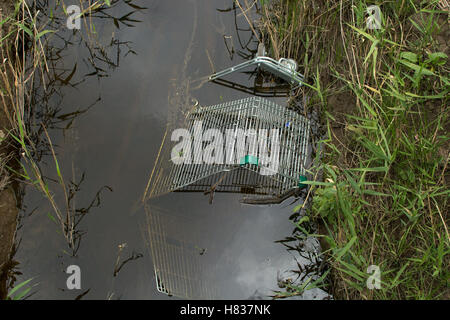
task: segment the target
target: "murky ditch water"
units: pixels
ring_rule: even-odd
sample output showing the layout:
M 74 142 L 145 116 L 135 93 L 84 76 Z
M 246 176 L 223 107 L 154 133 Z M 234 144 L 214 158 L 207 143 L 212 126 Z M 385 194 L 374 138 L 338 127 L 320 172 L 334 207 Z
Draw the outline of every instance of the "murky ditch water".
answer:
M 280 279 L 296 275 L 288 270 L 297 270 L 297 261 L 305 261 L 297 253 L 276 242 L 291 234 L 295 226 L 289 219 L 293 208 L 288 201 L 274 206 L 252 206 L 239 204 L 240 195 L 216 193 L 212 204 L 208 203 L 209 197 L 199 193 L 174 193 L 155 199 L 147 209 L 140 202 L 164 134 L 170 98 L 187 82 L 198 85 L 214 69 L 220 70 L 243 61 L 258 47 L 245 18 L 239 11 L 227 10 L 233 7 L 233 1 L 195 0 L 131 2 L 147 9 L 139 10 L 122 2 L 107 10 L 108 15 L 120 18 L 135 10 L 128 18 L 141 21 L 93 18 L 99 46 L 87 47 L 84 40 L 75 41 L 71 31 L 62 32 L 62 39 L 53 37 L 54 47 L 66 47 L 58 53 L 61 57 L 52 65 L 56 74 L 60 72 L 58 90 L 46 103 L 60 106 L 59 115 L 85 110 L 74 117 L 60 117 L 61 122 L 50 126 L 49 133 L 55 148 L 62 173 L 67 183 L 73 182 L 74 193 L 71 202 L 75 207 L 89 209 L 77 228 L 83 232 L 76 256 L 72 257 L 58 226 L 49 216 L 52 211 L 50 204 L 32 187 L 26 187 L 19 236 L 21 240 L 15 259 L 20 262 L 21 279 L 33 278 L 34 287 L 32 299 L 72 299 L 86 292 L 83 299 L 169 299 L 168 295 L 157 292 L 153 258 L 148 243 L 152 235 L 148 221 L 158 221 L 170 241 L 158 247 L 158 254 L 177 261 L 158 266 L 173 275 L 174 282 L 185 284 L 187 296 L 195 298 L 267 298 L 279 289 Z M 192 84 L 189 94 L 203 105 L 210 105 L 229 100 L 247 97 L 247 94 L 212 83 L 205 83 L 197 88 Z M 81 270 L 81 290 L 67 290 L 66 283 L 68 276 L 65 272 L 69 265 L 78 265 Z M 39 163 L 47 176 L 57 180 L 54 163 L 50 154 L 45 154 Z M 59 204 L 64 207 L 62 188 L 55 182 L 51 187 Z M 305 294 L 304 298 L 322 298 L 327 295 L 317 289 Z M 118 257 L 120 262 L 133 257 L 114 275 Z M 254 7 L 248 14 L 250 18 L 257 18 Z M 240 74 L 242 82 L 250 81 L 248 75 Z M 311 252 L 315 252 L 314 244 L 310 244 Z M 118 247 L 127 244 L 120 252 Z M 283 104 L 285 99 L 276 98 Z

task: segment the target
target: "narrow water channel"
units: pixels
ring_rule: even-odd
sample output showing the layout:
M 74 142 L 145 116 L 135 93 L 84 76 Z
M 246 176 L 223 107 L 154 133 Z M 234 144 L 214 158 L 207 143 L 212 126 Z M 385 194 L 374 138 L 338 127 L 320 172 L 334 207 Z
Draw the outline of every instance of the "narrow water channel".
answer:
M 82 41 L 67 30 L 51 40 L 55 48 L 63 48 L 54 64 L 50 64 L 56 74 L 62 71 L 57 90 L 45 103 L 59 108 L 59 115 L 76 113 L 76 117 L 60 117 L 48 130 L 57 155 L 62 174 L 67 183 L 73 182 L 72 204 L 87 211 L 77 228 L 82 232 L 76 256 L 72 256 L 58 226 L 50 216 L 53 209 L 37 190 L 30 186 L 25 189 L 19 237 L 21 241 L 16 255 L 22 279 L 33 278 L 34 287 L 32 299 L 73 299 L 84 293 L 83 299 L 174 299 L 157 291 L 152 252 L 149 243 L 156 218 L 172 242 L 159 251 L 170 259 L 177 256 L 180 269 L 167 265 L 176 281 L 192 284 L 190 297 L 228 299 L 270 298 L 274 290 L 279 290 L 280 279 L 296 276 L 293 272 L 304 259 L 278 242 L 293 233 L 294 225 L 289 219 L 293 209 L 289 200 L 279 205 L 253 206 L 239 204 L 240 195 L 216 193 L 211 205 L 208 197 L 200 193 L 175 193 L 156 198 L 144 208 L 140 203 L 165 130 L 170 99 L 185 90 L 186 83 L 190 83 L 188 94 L 202 105 L 210 105 L 229 100 L 245 98 L 248 94 L 211 83 L 202 83 L 202 79 L 213 72 L 241 62 L 254 54 L 258 44 L 243 14 L 233 9 L 233 1 L 213 0 L 132 1 L 133 7 L 122 1 L 108 9 L 107 14 L 116 18 L 94 18 L 96 39 L 89 48 L 86 35 Z M 71 264 L 81 268 L 81 290 L 68 290 L 66 269 Z M 42 156 L 40 164 L 45 175 L 57 180 L 55 166 L 50 153 Z M 51 187 L 59 204 L 64 206 L 62 189 L 55 182 Z M 317 288 L 299 298 L 323 298 L 327 295 Z M 250 19 L 257 19 L 254 8 L 247 13 Z M 118 257 L 120 262 L 132 258 L 117 271 Z M 248 74 L 240 74 L 241 81 L 249 81 Z M 312 243 L 311 252 L 317 250 Z

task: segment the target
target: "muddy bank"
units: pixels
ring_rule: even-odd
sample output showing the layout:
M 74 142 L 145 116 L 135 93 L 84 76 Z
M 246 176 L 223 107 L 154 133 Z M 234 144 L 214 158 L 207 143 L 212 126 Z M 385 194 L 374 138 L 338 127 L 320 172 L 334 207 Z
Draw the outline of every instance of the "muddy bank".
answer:
M 14 241 L 17 225 L 18 208 L 17 203 L 17 186 L 13 184 L 9 173 L 6 168 L 14 157 L 15 149 L 7 135 L 8 131 L 13 128 L 7 115 L 12 108 L 9 98 L 3 94 L 3 90 L 5 82 L 2 76 L 0 82 L 2 89 L 2 95 L 0 113 L 0 299 L 5 299 L 7 294 L 7 273 L 10 268 L 11 254 L 14 245 Z M 0 18 L 2 21 L 14 11 L 14 1 L 10 0 L 0 0 Z M 9 50 L 9 41 L 5 40 L 0 44 L 0 51 L 2 58 L 7 55 L 7 50 Z M 3 38 L 9 27 L 5 24 L 0 31 L 0 37 Z

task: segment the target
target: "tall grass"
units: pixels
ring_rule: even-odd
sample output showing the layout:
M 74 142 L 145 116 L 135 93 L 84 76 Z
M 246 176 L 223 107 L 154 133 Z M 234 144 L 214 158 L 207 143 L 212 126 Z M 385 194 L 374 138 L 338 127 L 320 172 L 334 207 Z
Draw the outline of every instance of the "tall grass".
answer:
M 325 254 L 331 267 L 330 289 L 336 299 L 448 299 L 449 261 L 448 203 L 449 119 L 448 101 L 449 77 L 448 47 L 443 39 L 448 38 L 448 9 L 443 1 L 409 1 L 379 2 L 383 17 L 381 30 L 368 30 L 366 26 L 366 8 L 373 3 L 366 1 L 293 1 L 281 0 L 263 4 L 262 32 L 273 56 L 295 58 L 304 70 L 310 85 L 298 93 L 311 97 L 309 107 L 321 110 L 326 137 L 321 143 L 325 146 L 321 165 L 312 169 L 323 174 L 323 180 L 309 182 L 314 194 L 312 210 L 308 213 L 323 224 L 325 231 L 319 236 L 326 239 Z M 366 271 L 370 265 L 378 265 L 381 271 L 381 289 L 371 291 L 365 283 L 371 274 Z
M 39 152 L 32 131 L 32 115 L 37 112 L 29 109 L 33 96 L 36 82 L 43 87 L 44 93 L 52 77 L 47 62 L 48 36 L 61 31 L 53 28 L 55 17 L 51 16 L 48 20 L 43 19 L 36 7 L 23 0 L 18 0 L 15 6 L 15 10 L 10 16 L 2 18 L 1 24 L 6 31 L 2 32 L 1 43 L 1 53 L 0 80 L 1 88 L 0 97 L 4 114 L 8 121 L 7 127 L 2 128 L 1 143 L 11 145 L 15 151 L 8 158 L 0 157 L 0 188 L 5 187 L 10 181 L 9 177 L 23 181 L 37 188 L 49 202 L 53 210 L 53 214 L 49 213 L 50 218 L 58 224 L 62 233 L 74 255 L 79 245 L 79 238 L 76 227 L 80 220 L 80 213 L 71 204 L 72 196 L 70 185 L 66 183 L 62 174 L 61 165 L 58 161 L 56 153 L 46 127 L 44 123 L 38 124 L 40 132 L 44 135 L 44 142 L 51 153 L 56 170 L 57 180 L 64 196 L 64 208 L 55 199 L 55 193 L 49 186 L 50 179 L 44 176 L 36 156 Z M 111 1 L 93 1 L 87 4 L 80 2 L 81 16 L 88 31 L 93 27 L 89 19 L 90 15 L 102 9 L 104 4 L 110 5 Z M 58 19 L 61 28 L 65 28 L 66 16 Z M 62 11 L 67 14 L 65 5 L 63 1 L 58 4 L 62 7 Z

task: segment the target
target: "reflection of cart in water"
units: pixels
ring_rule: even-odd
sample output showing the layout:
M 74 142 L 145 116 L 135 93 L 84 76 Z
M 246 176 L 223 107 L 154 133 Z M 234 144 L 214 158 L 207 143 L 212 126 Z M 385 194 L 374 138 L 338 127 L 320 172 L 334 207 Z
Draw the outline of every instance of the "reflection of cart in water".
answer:
M 175 217 L 169 213 L 161 209 L 154 207 L 146 207 L 147 223 L 145 234 L 153 261 L 155 281 L 158 292 L 172 296 L 188 299 L 211 299 L 216 296 L 213 285 L 211 268 L 206 268 L 208 261 L 201 253 L 197 243 L 193 243 L 193 230 L 196 226 L 188 219 L 184 217 Z M 188 237 L 188 232 L 190 241 L 187 241 Z

